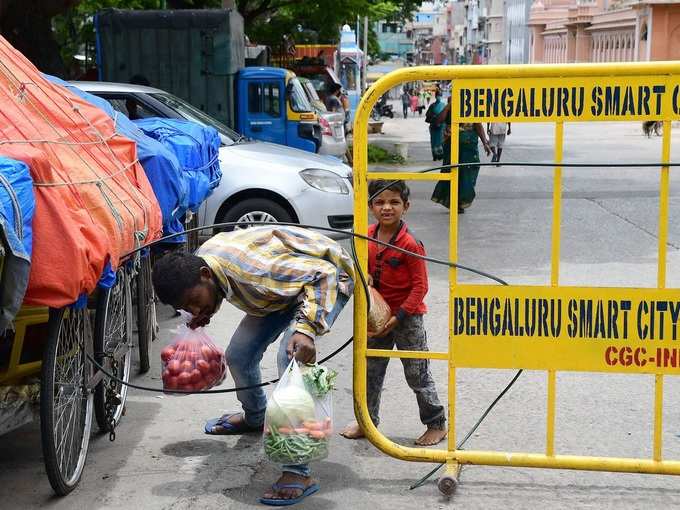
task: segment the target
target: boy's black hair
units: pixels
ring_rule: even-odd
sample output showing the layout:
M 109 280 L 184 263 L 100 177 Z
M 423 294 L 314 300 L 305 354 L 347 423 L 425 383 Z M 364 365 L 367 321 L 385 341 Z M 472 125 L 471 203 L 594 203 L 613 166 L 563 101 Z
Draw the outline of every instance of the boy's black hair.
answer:
M 374 180 L 369 182 L 368 186 L 369 206 L 372 202 L 371 197 L 375 198 L 374 195 L 376 196 L 386 190 L 392 191 L 400 194 L 400 196 L 404 204 L 408 202 L 410 195 L 410 190 L 405 181 L 401 180 L 394 181 L 382 180 Z
M 178 308 L 182 304 L 181 300 L 185 292 L 199 284 L 201 275 L 200 271 L 202 267 L 207 267 L 205 260 L 196 255 L 178 252 L 169 252 L 154 263 L 152 274 L 152 281 L 156 294 L 161 302 Z
M 335 82 L 332 82 L 329 87 L 329 92 L 330 94 L 334 94 L 338 91 L 342 89 L 342 85 Z

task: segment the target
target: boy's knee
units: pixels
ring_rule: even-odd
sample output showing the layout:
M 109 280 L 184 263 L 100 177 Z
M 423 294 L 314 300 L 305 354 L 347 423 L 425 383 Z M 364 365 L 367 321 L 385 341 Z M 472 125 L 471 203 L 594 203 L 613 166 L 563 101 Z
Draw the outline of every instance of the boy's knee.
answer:
M 428 379 L 427 374 L 428 368 L 427 364 L 422 362 L 422 360 L 413 360 L 417 362 L 405 365 L 404 369 L 405 377 L 409 386 L 414 390 L 422 390 L 427 388 L 428 384 Z

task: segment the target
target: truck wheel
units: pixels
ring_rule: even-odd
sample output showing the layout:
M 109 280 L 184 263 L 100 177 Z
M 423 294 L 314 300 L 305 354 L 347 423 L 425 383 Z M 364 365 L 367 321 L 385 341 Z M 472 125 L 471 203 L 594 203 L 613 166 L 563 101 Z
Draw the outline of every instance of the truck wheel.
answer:
M 291 215 L 281 206 L 275 202 L 268 199 L 260 198 L 246 199 L 232 207 L 217 221 L 221 223 L 243 223 L 243 226 L 231 227 L 223 229 L 228 231 L 234 228 L 249 228 L 248 222 L 257 222 L 274 223 L 281 222 L 288 223 L 293 221 Z

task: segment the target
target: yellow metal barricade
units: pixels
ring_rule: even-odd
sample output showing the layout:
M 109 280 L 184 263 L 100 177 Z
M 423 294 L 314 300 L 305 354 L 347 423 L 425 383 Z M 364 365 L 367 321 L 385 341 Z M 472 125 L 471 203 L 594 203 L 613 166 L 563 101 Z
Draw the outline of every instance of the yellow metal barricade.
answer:
M 671 121 L 680 119 L 680 62 L 650 63 L 559 65 L 491 66 L 431 66 L 400 69 L 378 80 L 365 94 L 357 110 L 354 128 L 355 233 L 368 233 L 367 182 L 372 179 L 451 180 L 451 204 L 457 204 L 457 167 L 447 173 L 367 172 L 367 123 L 373 106 L 380 96 L 399 84 L 425 80 L 450 80 L 452 101 L 451 163 L 458 163 L 458 124 L 481 122 L 555 122 L 555 137 L 550 286 L 512 286 L 468 285 L 458 283 L 456 268 L 449 269 L 449 333 L 448 352 L 426 352 L 367 349 L 367 302 L 362 286 L 355 286 L 354 355 L 354 392 L 355 414 L 368 439 L 383 452 L 401 460 L 446 463 L 449 477 L 456 475 L 461 464 L 467 464 L 669 474 L 680 474 L 680 461 L 662 459 L 663 375 L 680 373 L 680 350 L 675 344 L 680 338 L 680 290 L 666 288 L 666 251 L 669 204 L 669 166 L 660 166 L 660 190 L 657 289 L 564 287 L 559 285 L 562 159 L 565 121 L 594 121 L 651 120 L 663 122 L 662 152 L 657 163 L 670 163 Z M 624 458 L 560 455 L 555 452 L 556 371 L 571 371 L 655 374 L 653 458 Z M 547 381 L 546 451 L 536 453 L 456 450 L 456 371 L 458 367 L 546 370 Z M 381 435 L 369 417 L 366 400 L 366 357 L 424 358 L 448 361 L 449 426 L 447 450 L 404 447 Z M 458 214 L 452 205 L 450 217 L 449 260 L 457 262 Z M 367 272 L 367 240 L 356 239 L 357 254 L 362 271 Z

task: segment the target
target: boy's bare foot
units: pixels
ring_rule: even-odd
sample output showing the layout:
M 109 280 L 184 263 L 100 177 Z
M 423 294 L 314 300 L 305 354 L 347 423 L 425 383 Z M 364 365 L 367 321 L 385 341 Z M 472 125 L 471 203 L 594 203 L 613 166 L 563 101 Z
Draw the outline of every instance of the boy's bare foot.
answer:
M 344 430 L 339 434 L 348 439 L 357 439 L 364 438 L 365 434 L 357 422 L 355 421 L 346 426 Z
M 437 444 L 441 442 L 447 435 L 447 429 L 442 429 L 432 428 L 428 427 L 424 434 L 421 435 L 415 442 L 416 445 L 423 446 L 432 446 Z

